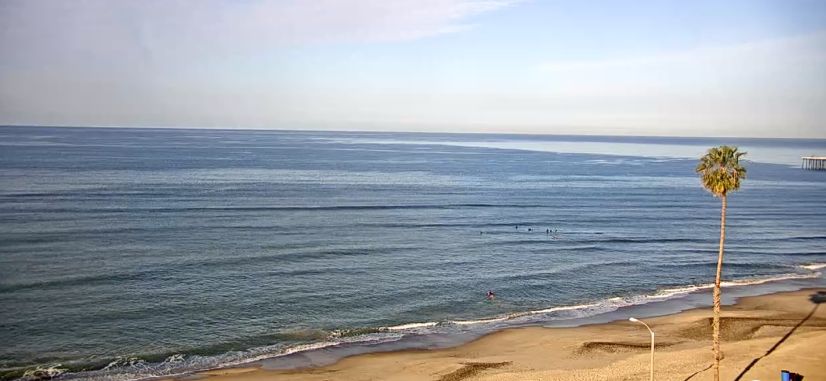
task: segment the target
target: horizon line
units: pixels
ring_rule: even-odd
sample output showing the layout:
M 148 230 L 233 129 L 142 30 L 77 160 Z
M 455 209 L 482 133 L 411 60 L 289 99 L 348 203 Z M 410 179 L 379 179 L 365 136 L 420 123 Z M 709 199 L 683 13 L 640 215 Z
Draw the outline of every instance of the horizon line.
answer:
M 179 126 L 124 126 L 102 125 L 86 125 L 80 126 L 57 124 L 42 125 L 20 124 L 0 124 L 0 128 L 64 128 L 87 129 L 110 129 L 115 130 L 119 129 L 164 130 L 201 130 L 224 131 L 262 131 L 285 132 L 331 132 L 354 133 L 394 133 L 417 134 L 462 135 L 472 134 L 477 135 L 510 135 L 533 136 L 546 136 L 609 137 L 632 138 L 665 138 L 688 139 L 696 138 L 711 139 L 740 139 L 763 140 L 821 140 L 826 141 L 826 134 L 822 137 L 783 137 L 773 136 L 769 137 L 743 136 L 697 136 L 675 135 L 644 135 L 604 134 L 582 133 L 578 134 L 564 133 L 515 132 L 465 131 L 461 132 L 451 131 L 430 131 L 390 130 L 380 129 L 374 130 L 340 129 L 308 128 L 304 129 L 271 128 L 267 127 L 258 128 L 250 127 L 233 128 L 229 127 Z

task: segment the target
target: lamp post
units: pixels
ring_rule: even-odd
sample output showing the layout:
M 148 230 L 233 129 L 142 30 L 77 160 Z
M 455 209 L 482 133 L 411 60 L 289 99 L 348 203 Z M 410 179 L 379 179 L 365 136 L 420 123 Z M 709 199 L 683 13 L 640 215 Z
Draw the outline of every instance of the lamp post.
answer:
M 653 331 L 646 323 L 633 317 L 629 317 L 629 321 L 639 323 L 643 325 L 647 328 L 650 333 L 651 337 L 651 343 L 650 364 L 650 381 L 654 381 L 654 339 L 655 335 Z

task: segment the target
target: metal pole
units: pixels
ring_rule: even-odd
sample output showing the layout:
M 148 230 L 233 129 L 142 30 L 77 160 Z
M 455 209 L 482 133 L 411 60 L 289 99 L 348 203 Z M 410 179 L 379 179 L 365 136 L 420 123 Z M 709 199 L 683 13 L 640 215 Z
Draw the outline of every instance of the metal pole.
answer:
M 650 333 L 651 339 L 650 362 L 650 381 L 654 381 L 654 361 L 655 339 L 655 335 L 652 329 L 644 322 L 631 316 L 628 321 L 640 323 L 646 327 Z

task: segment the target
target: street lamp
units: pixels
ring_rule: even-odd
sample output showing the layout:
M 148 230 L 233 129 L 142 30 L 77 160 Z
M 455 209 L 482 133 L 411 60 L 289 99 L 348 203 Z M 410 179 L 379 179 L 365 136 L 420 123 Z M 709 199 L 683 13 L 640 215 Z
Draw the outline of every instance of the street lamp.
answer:
M 655 335 L 653 331 L 646 323 L 633 317 L 629 317 L 629 321 L 642 324 L 647 328 L 650 333 L 651 337 L 651 343 L 650 364 L 650 381 L 654 381 L 654 339 Z

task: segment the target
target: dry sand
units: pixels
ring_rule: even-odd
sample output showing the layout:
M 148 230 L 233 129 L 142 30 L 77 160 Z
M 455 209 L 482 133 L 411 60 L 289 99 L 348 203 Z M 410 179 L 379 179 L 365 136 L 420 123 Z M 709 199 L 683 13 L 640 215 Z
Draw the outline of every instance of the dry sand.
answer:
M 210 381 L 319 380 L 353 381 L 358 380 L 431 380 L 438 381 L 481 380 L 649 380 L 649 333 L 641 325 L 625 321 L 571 328 L 552 328 L 530 327 L 504 330 L 454 348 L 438 350 L 414 350 L 358 355 L 344 359 L 332 365 L 317 368 L 285 371 L 264 370 L 255 367 L 222 369 L 201 373 L 196 378 Z M 813 301 L 826 301 L 826 293 L 814 298 L 819 290 L 804 290 L 763 296 L 743 298 L 735 306 L 724 306 L 722 317 L 722 348 L 725 357 L 721 364 L 721 380 L 780 380 L 780 369 L 787 369 L 803 375 L 806 381 L 826 380 L 826 306 L 820 306 Z M 697 309 L 667 316 L 645 319 L 656 333 L 655 380 L 711 380 L 711 309 Z

